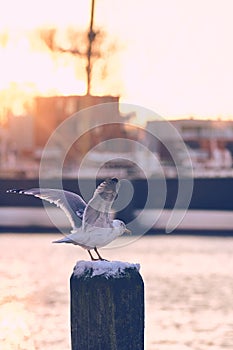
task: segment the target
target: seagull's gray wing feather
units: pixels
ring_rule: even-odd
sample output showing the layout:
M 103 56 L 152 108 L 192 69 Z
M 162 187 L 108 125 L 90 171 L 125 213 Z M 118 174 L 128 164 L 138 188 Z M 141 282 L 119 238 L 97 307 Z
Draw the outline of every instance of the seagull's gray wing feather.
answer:
M 112 179 L 108 179 L 103 182 L 99 185 L 95 191 L 93 196 L 87 205 L 84 211 L 83 217 L 83 221 L 82 225 L 84 230 L 90 225 L 92 226 L 105 228 L 111 226 L 111 220 L 109 215 L 112 204 L 117 195 L 118 187 L 117 185 L 119 181 L 115 178 Z
M 70 222 L 73 229 L 81 226 L 83 214 L 86 206 L 86 203 L 79 195 L 72 192 L 55 189 L 39 188 L 33 188 L 28 190 L 8 190 L 7 193 L 16 193 L 34 196 L 46 201 L 53 203 L 63 210 L 67 216 Z

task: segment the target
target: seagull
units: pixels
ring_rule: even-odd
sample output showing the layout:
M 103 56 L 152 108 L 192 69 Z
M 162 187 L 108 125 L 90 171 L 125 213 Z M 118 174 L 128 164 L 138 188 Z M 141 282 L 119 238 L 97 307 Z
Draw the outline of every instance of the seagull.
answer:
M 14 193 L 30 195 L 55 204 L 64 211 L 70 222 L 72 229 L 70 234 L 59 240 L 53 241 L 53 243 L 71 243 L 79 246 L 87 250 L 92 260 L 104 260 L 99 253 L 97 249 L 105 246 L 118 237 L 126 233 L 130 234 L 132 232 L 127 229 L 125 223 L 122 221 L 117 219 L 111 220 L 110 211 L 113 203 L 116 198 L 119 187 L 119 182 L 117 178 L 111 178 L 104 181 L 97 187 L 91 199 L 86 203 L 78 194 L 68 191 L 56 189 L 38 188 L 33 188 L 28 190 L 20 189 L 12 189 L 7 191 L 7 193 Z M 99 258 L 94 258 L 90 250 L 94 250 L 98 257 Z

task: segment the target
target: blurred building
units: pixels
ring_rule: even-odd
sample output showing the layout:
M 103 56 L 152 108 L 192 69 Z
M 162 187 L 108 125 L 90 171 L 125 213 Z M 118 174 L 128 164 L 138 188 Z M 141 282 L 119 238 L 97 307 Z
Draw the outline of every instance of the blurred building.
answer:
M 206 168 L 232 168 L 233 146 L 233 121 L 209 120 L 187 119 L 185 120 L 163 121 L 149 121 L 146 128 L 149 132 L 148 141 L 148 145 L 151 150 L 158 153 L 162 161 L 170 163 L 172 162 L 171 155 L 168 148 L 171 147 L 179 152 L 181 161 L 183 161 L 182 154 L 180 150 L 180 145 L 183 141 L 187 147 L 190 156 L 193 162 L 194 167 L 202 166 Z M 173 126 L 178 132 L 178 137 L 176 132 L 173 132 Z M 152 135 L 157 135 L 160 137 L 155 137 Z
M 68 120 L 63 126 L 63 134 L 65 128 L 65 137 L 57 137 L 55 142 L 51 147 L 51 156 L 57 154 L 58 157 L 65 152 L 67 153 L 66 158 L 66 164 L 75 162 L 77 165 L 82 159 L 84 154 L 103 141 L 115 138 L 119 138 L 126 139 L 126 131 L 124 127 L 124 123 L 129 117 L 122 117 L 119 110 L 119 97 L 109 96 L 98 96 L 86 95 L 84 96 L 67 96 L 39 97 L 35 98 L 35 102 L 33 111 L 34 123 L 34 130 L 35 142 L 34 147 L 36 151 L 38 160 L 46 144 L 56 128 L 64 122 Z M 119 149 L 114 149 L 115 152 L 123 151 L 127 151 L 127 146 L 123 141 L 119 145 Z M 111 148 L 111 143 L 107 143 L 104 147 Z M 67 119 L 75 114 L 78 117 Z M 106 151 L 111 151 L 111 149 L 103 149 Z M 99 106 L 94 109 L 89 107 Z M 70 145 L 71 140 L 76 140 Z
M 98 120 L 101 122 L 117 122 L 122 121 L 119 111 L 119 97 L 107 96 L 96 96 L 87 95 L 83 96 L 64 96 L 42 97 L 36 97 L 33 113 L 34 119 L 35 145 L 36 148 L 43 148 L 54 130 L 65 120 L 73 114 L 89 107 L 106 103 L 111 103 L 110 109 L 108 114 L 98 114 Z M 82 129 L 84 122 L 86 128 L 91 129 L 95 119 L 97 116 L 91 112 L 85 114 L 85 120 L 81 120 L 80 123 L 77 127 Z M 109 113 L 111 115 L 111 119 L 109 118 Z
M 61 157 L 61 154 L 67 153 L 66 158 L 66 162 L 70 163 L 74 162 L 77 165 L 85 153 L 96 145 L 105 140 L 116 138 L 126 139 L 126 131 L 123 123 L 128 120 L 129 116 L 121 116 L 119 109 L 119 97 L 109 96 L 96 96 L 87 95 L 83 96 L 66 96 L 36 97 L 24 115 L 14 116 L 9 110 L 7 123 L 4 127 L 0 127 L 1 131 L 0 136 L 0 170 L 9 168 L 12 172 L 14 168 L 21 167 L 27 172 L 30 164 L 30 169 L 38 169 L 38 167 L 43 150 L 48 141 L 58 127 L 71 116 L 75 114 L 81 117 L 73 118 L 72 122 L 65 123 L 65 137 L 57 138 L 51 149 L 51 157 L 56 163 L 56 158 Z M 111 142 L 105 145 L 110 149 L 104 151 L 127 151 L 127 145 L 123 141 L 119 143 L 119 150 L 115 149 L 111 150 Z M 71 139 L 76 140 L 70 145 Z M 94 106 L 98 106 L 98 108 L 91 109 Z

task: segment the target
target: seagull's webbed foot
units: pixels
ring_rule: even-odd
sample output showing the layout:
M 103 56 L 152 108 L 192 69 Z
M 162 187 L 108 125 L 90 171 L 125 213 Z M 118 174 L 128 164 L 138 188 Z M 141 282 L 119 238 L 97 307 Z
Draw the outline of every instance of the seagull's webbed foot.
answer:
M 102 258 L 98 251 L 96 247 L 95 246 L 94 250 L 96 253 L 99 259 L 97 260 L 105 261 L 109 261 L 107 260 Z

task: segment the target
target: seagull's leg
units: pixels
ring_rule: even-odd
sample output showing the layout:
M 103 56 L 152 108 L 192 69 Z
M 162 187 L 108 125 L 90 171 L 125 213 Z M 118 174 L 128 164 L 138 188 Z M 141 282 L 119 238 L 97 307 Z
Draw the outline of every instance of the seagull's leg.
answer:
M 96 247 L 95 246 L 94 250 L 96 253 L 100 261 L 101 259 L 102 261 L 105 260 L 106 262 L 106 259 L 103 259 L 99 253 Z
M 95 259 L 92 254 L 90 250 L 87 250 L 90 256 L 92 261 L 95 261 L 99 259 Z

